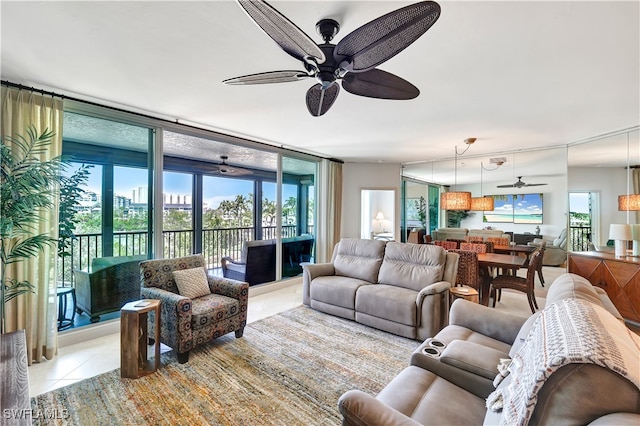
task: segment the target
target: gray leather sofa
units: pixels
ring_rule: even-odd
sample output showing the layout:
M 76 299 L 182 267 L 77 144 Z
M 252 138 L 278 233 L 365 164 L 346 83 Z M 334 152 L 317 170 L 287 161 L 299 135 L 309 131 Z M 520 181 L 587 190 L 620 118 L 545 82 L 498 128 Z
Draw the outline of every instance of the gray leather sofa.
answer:
M 439 246 L 345 238 L 341 240 L 335 247 L 331 263 L 303 265 L 303 303 L 319 311 L 345 318 L 404 337 L 423 340 L 441 330 L 448 323 L 449 299 L 449 289 L 456 280 L 458 265 L 458 254 L 448 253 Z
M 432 232 L 432 240 L 437 240 L 458 239 L 462 240 L 468 237 L 481 237 L 486 241 L 487 237 L 502 238 L 507 238 L 511 239 L 511 235 L 501 230 L 476 229 L 458 228 L 440 228 Z
M 495 388 L 493 384 L 499 374 L 498 367 L 502 360 L 521 359 L 531 350 L 530 343 L 544 321 L 536 322 L 545 310 L 540 311 L 527 319 L 508 314 L 463 300 L 456 300 L 452 305 L 449 325 L 431 339 L 427 339 L 411 356 L 411 365 L 402 371 L 375 397 L 358 390 L 351 390 L 342 395 L 338 403 L 345 425 L 466 425 L 496 425 L 505 423 L 504 414 L 487 408 L 487 399 L 492 403 L 493 391 L 501 392 L 509 388 L 511 382 L 519 383 L 523 376 L 511 377 L 516 373 L 508 374 Z M 578 299 L 589 306 L 598 306 L 598 319 L 606 318 L 606 328 L 597 320 L 597 328 L 590 333 L 582 334 L 587 342 L 595 335 L 602 336 L 608 343 L 623 341 L 631 354 L 626 376 L 593 363 L 572 361 L 550 373 L 545 369 L 545 379 L 537 390 L 537 399 L 533 405 L 529 424 L 544 425 L 635 425 L 640 424 L 640 378 L 638 337 L 629 332 L 618 312 L 604 292 L 594 287 L 582 277 L 572 274 L 563 274 L 549 288 L 545 309 L 557 309 L 556 302 Z M 591 322 L 589 316 L 577 316 L 571 319 L 578 332 Z M 562 341 L 565 337 L 561 333 L 551 334 L 549 340 Z M 610 354 L 611 345 L 602 348 L 602 354 Z M 529 364 L 523 363 L 524 373 Z M 425 350 L 435 353 L 428 356 Z
M 567 230 L 563 229 L 558 237 L 552 239 L 548 238 L 536 238 L 527 245 L 538 247 L 544 239 L 546 242 L 545 250 L 543 258 L 543 265 L 548 266 L 560 266 L 567 260 Z

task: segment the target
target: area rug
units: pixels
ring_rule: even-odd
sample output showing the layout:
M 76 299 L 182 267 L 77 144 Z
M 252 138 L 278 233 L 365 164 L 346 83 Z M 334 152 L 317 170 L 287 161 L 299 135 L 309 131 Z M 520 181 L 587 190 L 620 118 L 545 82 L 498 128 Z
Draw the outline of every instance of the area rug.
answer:
M 347 390 L 356 389 L 375 395 L 408 364 L 411 353 L 420 343 L 300 306 L 292 310 L 249 324 L 244 330 L 244 337 L 236 339 L 232 333 L 192 351 L 188 364 L 179 364 L 172 350 L 162 355 L 162 367 L 156 373 L 137 379 L 121 379 L 119 369 L 32 398 L 32 408 L 35 413 L 56 413 L 56 419 L 48 419 L 44 416 L 35 417 L 34 424 L 87 425 L 338 425 L 342 422 L 337 406 L 338 397 Z

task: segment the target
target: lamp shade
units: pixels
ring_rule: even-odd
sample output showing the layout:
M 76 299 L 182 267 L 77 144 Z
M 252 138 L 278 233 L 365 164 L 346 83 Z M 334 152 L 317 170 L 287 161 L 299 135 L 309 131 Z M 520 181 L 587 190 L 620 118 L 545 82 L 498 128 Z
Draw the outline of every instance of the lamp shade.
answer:
M 383 220 L 385 219 L 383 214 L 382 212 L 378 212 L 375 218 L 377 220 Z
M 640 194 L 631 194 L 627 195 L 618 195 L 618 211 L 640 211 Z
M 490 211 L 494 210 L 494 201 L 493 197 L 471 197 L 471 206 L 470 210 L 477 211 Z
M 632 233 L 631 226 L 627 224 L 610 224 L 610 229 L 609 238 L 613 240 L 622 240 L 627 241 L 632 240 Z
M 445 192 L 441 194 L 440 200 L 441 208 L 445 210 L 471 210 L 471 192 Z

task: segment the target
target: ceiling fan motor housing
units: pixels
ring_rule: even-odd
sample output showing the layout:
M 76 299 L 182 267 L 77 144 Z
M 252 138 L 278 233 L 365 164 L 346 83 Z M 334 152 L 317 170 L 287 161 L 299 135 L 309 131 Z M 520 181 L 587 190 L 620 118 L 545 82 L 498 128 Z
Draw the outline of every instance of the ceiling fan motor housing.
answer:
M 333 56 L 333 52 L 336 46 L 327 42 L 326 44 L 318 45 L 325 55 L 326 59 L 322 64 L 318 64 L 318 70 L 319 70 L 316 74 L 317 79 L 323 87 L 325 89 L 337 80 L 337 71 L 338 65 L 335 60 Z

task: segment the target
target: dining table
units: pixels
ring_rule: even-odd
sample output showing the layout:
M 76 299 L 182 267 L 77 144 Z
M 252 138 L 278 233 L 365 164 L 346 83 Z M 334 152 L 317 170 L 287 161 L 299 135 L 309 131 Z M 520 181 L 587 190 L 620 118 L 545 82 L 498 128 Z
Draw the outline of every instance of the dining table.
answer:
M 537 247 L 533 246 L 518 244 L 520 245 L 494 245 L 494 253 L 505 254 L 513 254 L 511 255 L 520 254 L 525 254 L 527 258 L 535 251 Z
M 479 303 L 488 306 L 489 302 L 489 293 L 491 282 L 493 278 L 490 272 L 490 268 L 498 268 L 498 270 L 510 270 L 515 274 L 518 270 L 526 265 L 527 257 L 517 255 L 498 253 L 478 253 L 478 261 L 481 277 L 479 285 Z

